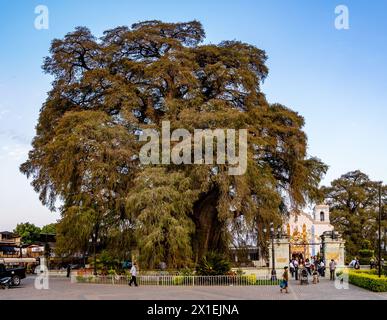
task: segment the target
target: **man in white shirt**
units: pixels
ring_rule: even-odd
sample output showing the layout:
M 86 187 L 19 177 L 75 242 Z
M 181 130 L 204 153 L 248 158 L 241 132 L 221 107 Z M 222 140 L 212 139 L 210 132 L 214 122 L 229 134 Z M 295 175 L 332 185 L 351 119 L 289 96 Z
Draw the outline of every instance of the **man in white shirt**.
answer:
M 353 267 L 352 268 L 354 267 L 356 263 L 356 259 L 354 259 L 349 263 L 349 267 Z
M 319 266 L 320 273 L 321 277 L 325 277 L 325 262 L 324 264 L 323 260 L 321 260 Z
M 131 286 L 133 282 L 137 288 L 138 285 L 136 280 L 137 274 L 137 270 L 136 265 L 137 267 L 136 263 L 133 263 L 133 264 L 130 271 L 131 275 L 131 280 L 129 282 L 129 286 Z

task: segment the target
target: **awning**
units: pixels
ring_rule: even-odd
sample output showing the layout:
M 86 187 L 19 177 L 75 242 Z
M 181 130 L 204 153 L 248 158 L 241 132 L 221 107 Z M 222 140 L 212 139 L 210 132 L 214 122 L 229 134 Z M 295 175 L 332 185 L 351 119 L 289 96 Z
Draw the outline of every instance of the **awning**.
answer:
M 11 252 L 15 252 L 20 250 L 17 247 L 17 251 L 15 247 L 7 246 L 0 246 L 0 251 Z
M 0 258 L 0 262 L 3 261 L 4 261 L 5 264 L 24 263 L 37 263 L 37 260 L 34 258 Z

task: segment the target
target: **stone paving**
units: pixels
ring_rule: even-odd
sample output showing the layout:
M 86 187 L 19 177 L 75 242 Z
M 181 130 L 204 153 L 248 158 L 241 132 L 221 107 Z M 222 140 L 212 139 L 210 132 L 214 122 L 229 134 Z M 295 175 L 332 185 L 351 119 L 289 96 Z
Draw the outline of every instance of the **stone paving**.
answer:
M 65 278 L 51 278 L 49 284 L 50 290 L 36 290 L 34 286 L 34 277 L 30 276 L 22 281 L 22 286 L 5 290 L 0 290 L 0 300 L 26 299 L 31 300 L 54 300 L 58 299 L 69 300 L 111 300 L 115 299 L 120 300 L 263 300 L 301 300 L 299 299 L 314 300 L 318 299 L 327 300 L 341 300 L 345 299 L 354 300 L 387 300 L 387 293 L 374 293 L 358 287 L 350 285 L 348 290 L 343 289 L 339 290 L 335 288 L 334 283 L 324 279 L 318 284 L 301 285 L 293 280 L 290 281 L 290 294 L 280 294 L 278 286 L 212 287 L 165 287 L 151 286 L 131 287 L 123 285 L 109 285 L 87 284 L 70 283 L 70 280 Z

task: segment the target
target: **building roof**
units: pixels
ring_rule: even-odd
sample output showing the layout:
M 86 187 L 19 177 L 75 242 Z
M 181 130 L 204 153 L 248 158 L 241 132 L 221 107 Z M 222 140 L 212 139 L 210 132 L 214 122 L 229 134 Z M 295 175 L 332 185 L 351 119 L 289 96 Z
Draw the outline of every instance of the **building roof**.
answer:
M 1 235 L 7 235 L 15 238 L 19 237 L 19 235 L 13 232 L 5 231 L 1 231 L 3 232 L 0 232 Z

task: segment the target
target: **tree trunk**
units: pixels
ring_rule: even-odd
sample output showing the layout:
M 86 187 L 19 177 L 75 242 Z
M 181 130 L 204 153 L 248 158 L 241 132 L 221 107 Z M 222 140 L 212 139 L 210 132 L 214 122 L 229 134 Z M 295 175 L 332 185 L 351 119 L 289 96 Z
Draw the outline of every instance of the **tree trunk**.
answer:
M 201 196 L 194 206 L 194 218 L 193 218 L 196 228 L 193 238 L 193 249 L 196 264 L 208 251 L 224 252 L 227 248 L 227 243 L 224 242 L 222 236 L 222 231 L 224 226 L 223 222 L 219 221 L 217 207 L 219 195 L 219 190 L 215 188 L 206 193 Z

